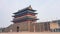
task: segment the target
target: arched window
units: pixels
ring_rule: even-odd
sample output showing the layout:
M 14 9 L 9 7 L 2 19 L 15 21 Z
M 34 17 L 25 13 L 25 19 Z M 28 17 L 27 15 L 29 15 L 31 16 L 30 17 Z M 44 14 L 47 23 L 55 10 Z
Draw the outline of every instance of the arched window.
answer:
M 17 32 L 19 32 L 19 26 L 17 26 Z

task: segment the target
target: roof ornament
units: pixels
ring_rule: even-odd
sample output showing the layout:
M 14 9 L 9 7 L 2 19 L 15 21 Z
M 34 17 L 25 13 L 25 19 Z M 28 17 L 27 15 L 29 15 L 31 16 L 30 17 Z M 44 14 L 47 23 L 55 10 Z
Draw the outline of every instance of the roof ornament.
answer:
M 32 9 L 31 5 L 27 8 L 31 10 Z

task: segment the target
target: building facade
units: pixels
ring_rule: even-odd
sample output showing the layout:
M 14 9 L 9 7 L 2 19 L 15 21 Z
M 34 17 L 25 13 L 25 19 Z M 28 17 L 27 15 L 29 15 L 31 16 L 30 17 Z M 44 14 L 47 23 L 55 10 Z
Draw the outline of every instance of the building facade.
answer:
M 47 22 L 39 22 L 38 24 L 37 19 L 38 21 L 36 14 L 38 13 L 34 13 L 37 11 L 35 9 L 34 11 L 31 6 L 27 7 L 21 10 L 18 10 L 18 12 L 12 14 L 14 14 L 13 18 L 14 17 L 12 21 L 14 23 L 12 24 L 6 28 L 2 29 L 0 29 L 1 32 L 60 32 L 60 20 L 51 21 Z
M 50 22 L 50 26 L 51 32 L 60 32 L 60 20 L 55 20 Z

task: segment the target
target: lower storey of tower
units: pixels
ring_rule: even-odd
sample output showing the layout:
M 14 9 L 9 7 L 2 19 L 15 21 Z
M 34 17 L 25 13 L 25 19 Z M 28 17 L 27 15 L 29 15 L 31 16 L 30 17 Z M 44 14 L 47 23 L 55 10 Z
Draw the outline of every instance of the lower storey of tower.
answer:
M 48 23 L 30 23 L 30 22 L 28 23 L 27 22 L 23 22 L 23 23 L 15 23 L 4 29 L 4 32 L 44 32 L 45 31 L 46 32 L 46 31 L 49 32 L 50 31 L 49 24 Z M 43 24 L 46 24 L 46 25 Z M 46 26 L 46 25 L 48 25 Z

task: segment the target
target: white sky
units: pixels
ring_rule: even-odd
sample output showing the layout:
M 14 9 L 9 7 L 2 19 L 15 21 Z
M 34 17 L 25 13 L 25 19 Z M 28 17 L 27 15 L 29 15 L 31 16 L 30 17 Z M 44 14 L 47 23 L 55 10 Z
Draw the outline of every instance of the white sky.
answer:
M 60 19 L 60 0 L 0 0 L 0 27 L 6 27 L 10 25 L 11 23 L 12 25 L 11 19 L 12 21 L 12 16 L 13 14 L 11 13 L 17 12 L 17 11 L 29 6 L 30 5 L 31 5 L 33 9 L 38 10 L 36 12 L 38 13 L 37 17 L 39 18 L 38 22 L 42 22 L 47 21 L 57 20 Z

